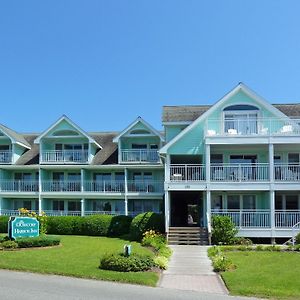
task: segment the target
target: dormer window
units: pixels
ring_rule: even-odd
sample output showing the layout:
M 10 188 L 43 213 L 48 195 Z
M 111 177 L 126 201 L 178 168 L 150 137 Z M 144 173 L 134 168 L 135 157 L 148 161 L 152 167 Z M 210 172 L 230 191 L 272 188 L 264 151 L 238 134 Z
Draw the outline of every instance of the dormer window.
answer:
M 258 132 L 258 116 L 259 110 L 257 107 L 250 105 L 233 105 L 227 107 L 223 110 L 224 114 L 224 133 L 231 134 L 238 134 L 242 135 L 257 134 Z

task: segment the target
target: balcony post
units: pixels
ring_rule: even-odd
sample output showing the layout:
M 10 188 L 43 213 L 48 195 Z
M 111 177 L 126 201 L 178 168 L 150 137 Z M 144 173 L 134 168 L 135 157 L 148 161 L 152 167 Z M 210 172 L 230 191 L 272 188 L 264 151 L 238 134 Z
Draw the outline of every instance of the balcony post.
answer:
M 2 197 L 0 197 L 0 217 L 2 214 Z
M 171 170 L 170 169 L 170 155 L 168 155 L 166 156 L 165 165 L 165 181 L 168 182 L 170 181 L 170 174 Z
M 38 182 L 39 190 L 39 205 L 38 203 L 39 215 L 43 214 L 42 213 L 42 200 L 41 196 L 42 188 L 42 170 L 40 167 L 38 175 L 39 184 Z
M 165 207 L 165 232 L 167 233 L 169 232 L 170 216 L 170 201 L 169 196 L 170 198 L 170 193 L 167 191 L 165 191 L 165 197 L 164 201 Z
M 272 183 L 274 180 L 274 146 L 273 144 L 269 144 L 269 174 L 270 178 L 269 178 Z
M 84 180 L 85 176 L 84 178 L 85 174 L 85 170 L 83 169 L 81 169 L 81 192 L 84 192 Z
M 270 190 L 270 223 L 272 231 L 274 230 L 276 226 L 275 221 L 275 192 L 274 190 Z
M 124 181 L 125 187 L 125 197 L 124 201 L 125 209 L 125 215 L 128 216 L 128 170 L 126 167 L 124 171 L 125 174 L 124 179 L 125 183 Z
M 210 146 L 208 143 L 206 146 L 205 156 L 206 170 L 206 181 L 209 182 L 210 182 L 210 167 L 211 169 L 210 162 Z
M 83 217 L 85 214 L 85 199 L 83 199 L 85 198 L 81 199 L 81 216 Z

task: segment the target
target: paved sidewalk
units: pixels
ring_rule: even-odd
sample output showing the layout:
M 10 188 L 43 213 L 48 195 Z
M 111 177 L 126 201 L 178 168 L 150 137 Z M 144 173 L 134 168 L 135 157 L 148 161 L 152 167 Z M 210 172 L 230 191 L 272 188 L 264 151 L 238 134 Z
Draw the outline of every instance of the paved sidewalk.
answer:
M 170 246 L 173 251 L 173 254 L 170 261 L 168 270 L 163 272 L 159 285 L 161 287 L 175 289 L 196 291 L 210 293 L 227 295 L 228 292 L 222 280 L 218 274 L 214 272 L 211 263 L 211 261 L 208 257 L 207 252 L 208 246 L 179 245 L 174 246 Z

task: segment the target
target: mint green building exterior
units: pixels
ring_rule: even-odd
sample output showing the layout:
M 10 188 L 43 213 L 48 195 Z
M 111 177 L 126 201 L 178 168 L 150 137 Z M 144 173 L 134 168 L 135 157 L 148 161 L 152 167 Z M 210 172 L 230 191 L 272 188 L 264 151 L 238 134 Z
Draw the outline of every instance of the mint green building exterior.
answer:
M 151 211 L 165 213 L 166 232 L 172 227 L 204 227 L 211 231 L 211 218 L 215 215 L 227 215 L 232 218 L 242 236 L 270 238 L 291 237 L 292 229 L 299 230 L 300 214 L 300 120 L 296 117 L 300 110 L 300 104 L 272 105 L 243 84 L 239 84 L 213 105 L 163 107 L 163 132 L 158 131 L 140 117 L 130 124 L 121 132 L 99 132 L 87 133 L 65 115 L 40 134 L 20 134 L 2 125 L 0 127 L 0 215 L 18 215 L 18 209 L 23 207 L 40 213 L 44 211 L 49 215 L 71 215 L 114 214 L 135 215 L 141 212 Z

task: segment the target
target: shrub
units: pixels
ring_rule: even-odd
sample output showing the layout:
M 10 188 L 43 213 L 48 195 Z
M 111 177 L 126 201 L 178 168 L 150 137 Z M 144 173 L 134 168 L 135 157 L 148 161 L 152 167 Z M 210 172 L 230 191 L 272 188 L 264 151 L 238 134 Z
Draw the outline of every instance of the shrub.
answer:
M 9 217 L 7 216 L 0 216 L 0 233 L 8 233 L 8 225 Z
M 232 244 L 234 243 L 234 239 L 237 232 L 237 230 L 234 224 L 229 216 L 219 216 L 217 215 L 212 217 L 212 240 L 213 244 Z
M 295 238 L 295 242 L 297 245 L 300 244 L 300 233 L 298 233 Z
M 51 236 L 42 235 L 38 237 L 18 238 L 16 240 L 17 245 L 18 243 L 19 248 L 41 247 L 44 247 L 58 245 L 60 244 L 60 238 Z
M 143 237 L 143 233 L 151 229 L 158 232 L 163 233 L 165 232 L 164 227 L 164 216 L 161 214 L 159 214 L 151 212 L 146 212 L 148 213 L 143 213 L 136 216 L 132 221 L 130 227 L 130 235 L 133 240 L 141 241 L 142 237 Z
M 100 215 L 93 215 L 91 216 L 82 217 L 80 216 L 62 216 L 48 217 L 47 228 L 47 232 L 50 234 L 78 235 L 103 236 L 120 236 L 129 233 L 129 229 L 132 218 L 128 216 L 122 216 Z
M 123 254 L 107 254 L 100 260 L 100 264 L 99 268 L 107 270 L 110 270 L 122 272 L 135 272 L 146 271 L 154 267 L 154 263 L 152 258 L 149 256 L 143 256 L 136 254 L 131 254 L 130 256 L 126 256 Z
M 43 213 L 42 211 L 41 215 L 39 215 L 36 213 L 37 212 L 31 211 L 25 208 L 19 208 L 20 215 L 23 216 L 27 217 L 36 218 L 39 222 L 39 233 L 42 234 L 46 234 L 47 232 L 47 216 L 44 211 Z
M 253 245 L 253 243 L 249 238 L 241 237 L 235 237 L 233 241 L 235 245 L 243 245 L 248 246 Z
M 19 246 L 18 245 L 15 241 L 7 240 L 9 241 L 5 241 L 1 243 L 1 247 L 5 249 L 15 249 Z
M 168 267 L 168 258 L 167 258 L 163 256 L 158 256 L 154 257 L 154 262 L 155 266 L 156 266 L 161 269 L 164 270 L 166 270 Z
M 121 215 L 119 216 L 113 216 L 108 230 L 108 235 L 111 236 L 119 236 L 124 235 L 129 233 L 130 225 L 133 217 Z
M 230 259 L 229 259 L 225 256 L 221 254 L 220 254 L 212 258 L 213 262 L 214 271 L 218 272 L 222 272 L 235 268 L 235 267 Z

